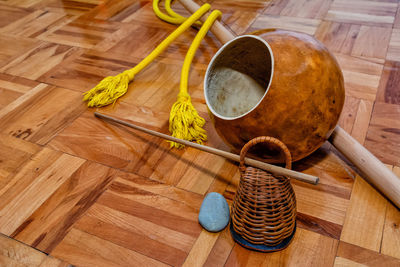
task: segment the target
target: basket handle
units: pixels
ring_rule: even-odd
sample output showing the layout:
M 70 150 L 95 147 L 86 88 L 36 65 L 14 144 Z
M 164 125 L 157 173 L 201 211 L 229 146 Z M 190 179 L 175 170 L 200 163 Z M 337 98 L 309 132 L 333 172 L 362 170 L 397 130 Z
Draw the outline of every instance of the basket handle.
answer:
M 273 137 L 265 136 L 261 136 L 253 139 L 246 143 L 243 147 L 240 153 L 240 163 L 239 168 L 241 172 L 244 172 L 246 167 L 245 166 L 245 157 L 249 149 L 253 146 L 259 143 L 265 142 L 267 143 L 271 143 L 277 145 L 283 151 L 285 155 L 286 167 L 287 169 L 291 169 L 292 159 L 291 154 L 289 150 L 285 144 L 279 140 Z

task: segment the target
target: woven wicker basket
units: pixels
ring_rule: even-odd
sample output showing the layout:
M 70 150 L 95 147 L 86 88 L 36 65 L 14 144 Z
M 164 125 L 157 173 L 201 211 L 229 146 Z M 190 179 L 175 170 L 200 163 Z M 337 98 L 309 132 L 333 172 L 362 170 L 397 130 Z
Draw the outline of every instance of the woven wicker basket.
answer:
M 249 141 L 242 149 L 240 156 L 240 167 L 241 177 L 239 187 L 236 194 L 232 208 L 231 230 L 235 240 L 246 247 L 261 251 L 276 251 L 285 248 L 290 242 L 294 234 L 296 226 L 296 203 L 295 194 L 288 178 L 283 176 L 277 176 L 260 169 L 252 167 L 245 167 L 244 162 L 245 156 L 250 147 L 262 142 L 273 144 L 281 148 L 286 156 L 286 168 L 291 168 L 291 156 L 289 150 L 282 142 L 275 138 L 262 136 Z

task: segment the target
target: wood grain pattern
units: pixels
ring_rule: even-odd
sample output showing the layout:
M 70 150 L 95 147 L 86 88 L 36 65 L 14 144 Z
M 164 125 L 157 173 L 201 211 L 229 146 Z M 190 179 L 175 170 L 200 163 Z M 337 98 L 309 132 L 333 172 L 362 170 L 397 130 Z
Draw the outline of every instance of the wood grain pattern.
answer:
M 384 224 L 387 201 L 374 189 L 365 181 L 361 177 L 357 176 L 353 187 L 352 196 L 350 200 L 350 204 L 348 208 L 340 239 L 342 241 L 375 251 L 380 252 L 380 242 L 382 238 L 382 233 Z
M 0 52 L 0 67 L 2 67 L 21 54 L 39 45 L 40 41 L 33 39 L 23 37 L 19 37 L 4 35 L 0 33 L 0 43 L 2 43 L 2 48 Z
M 68 232 L 74 223 L 81 217 L 105 190 L 113 178 L 114 171 L 104 166 L 90 162 L 86 162 L 67 180 L 29 217 L 11 234 L 15 238 L 33 246 L 48 253 L 61 241 Z
M 19 19 L 24 17 L 30 14 L 31 10 L 23 8 L 21 8 L 5 4 L 6 3 L 0 3 L 0 26 L 1 28 L 6 27 L 6 26 L 11 24 Z
M 363 248 L 355 245 L 340 241 L 338 248 L 337 255 L 342 258 L 347 259 L 353 263 L 360 264 L 364 266 L 399 266 L 400 262 L 398 259 L 383 255 L 379 253 L 369 250 Z
M 64 182 L 82 165 L 85 160 L 50 150 L 46 148 L 36 154 L 34 159 L 26 164 L 0 192 L 1 207 L 0 216 L 0 232 L 9 235 L 13 233 L 19 226 L 26 219 L 50 197 L 59 186 Z M 44 159 L 47 160 L 45 165 L 42 161 Z
M 390 37 L 392 30 L 390 27 L 379 27 L 361 26 L 353 47 L 351 54 L 355 56 L 360 56 L 364 57 L 377 58 L 384 59 L 388 48 Z
M 0 233 L 0 264 L 3 266 L 30 266 L 45 267 L 47 266 L 64 267 L 72 266 L 56 258 L 47 255 L 41 252 L 18 241 L 12 239 Z
M 33 155 L 39 151 L 40 147 L 34 144 L 5 135 L 0 134 L 1 138 L 0 139 L 0 164 L 0 187 L 2 188 L 6 185 L 8 180 L 11 179 L 10 174 L 17 170 L 24 163 Z
M 400 258 L 400 252 L 397 248 L 399 247 L 400 243 L 400 214 L 399 210 L 393 204 L 389 202 L 387 205 L 387 209 L 386 213 L 385 222 L 382 241 L 381 252 L 383 254 L 397 258 Z M 393 168 L 393 172 L 400 178 L 400 167 L 396 166 Z
M 377 94 L 377 101 L 391 104 L 395 104 L 400 105 L 400 91 L 397 85 L 399 83 L 400 75 L 399 69 L 400 63 L 395 61 L 386 61 L 383 70 Z
M 52 254 L 60 258 L 66 258 L 73 264 L 79 266 L 101 266 L 99 265 L 108 266 L 131 266 L 132 263 L 139 264 L 146 266 L 169 266 L 167 265 L 141 254 L 125 248 L 116 244 L 79 230 L 73 228 L 63 241 Z
M 285 265 L 317 266 L 333 265 L 337 247 L 338 241 L 334 239 L 305 230 L 298 228 L 294 238 L 291 244 L 287 249 L 273 253 L 260 253 L 248 250 L 247 250 L 236 243 L 226 263 L 227 266 L 276 266 L 280 264 Z M 314 257 L 315 254 L 318 254 L 318 257 Z
M 67 46 L 48 43 L 43 43 L 43 44 L 17 58 L 2 68 L 2 71 L 5 73 L 34 80 L 38 78 L 57 65 L 74 52 L 76 49 Z M 41 63 L 38 67 L 37 61 L 39 60 Z
M 368 124 L 371 118 L 371 116 L 373 108 L 373 102 L 364 100 L 360 100 L 356 116 L 351 134 L 360 144 L 364 144 L 368 129 Z
M 136 65 L 177 26 L 156 19 L 149 0 L 8 0 L 0 3 L 0 266 L 11 266 L 116 266 L 390 266 L 400 266 L 400 211 L 361 178 L 357 170 L 328 142 L 310 156 L 293 164 L 293 169 L 320 177 L 320 183 L 315 186 L 292 180 L 298 204 L 297 231 L 291 245 L 283 251 L 267 254 L 250 251 L 234 242 L 228 228 L 217 234 L 205 232 L 198 222 L 198 213 L 204 197 L 209 192 L 221 192 L 231 206 L 240 178 L 236 163 L 190 148 L 182 150 L 170 149 L 168 143 L 163 140 L 97 119 L 92 115 L 94 110 L 167 134 L 169 111 L 178 94 L 181 69 L 186 52 L 198 30 L 191 28 L 178 38 L 151 64 L 135 77 L 126 94 L 113 105 L 98 109 L 87 109 L 81 94 L 93 87 L 104 77 L 117 74 Z M 400 3 L 396 0 L 237 0 L 233 1 L 213 0 L 208 2 L 223 13 L 222 23 L 232 32 L 239 35 L 266 28 L 280 28 L 308 33 L 315 36 L 334 54 L 344 74 L 346 98 L 339 125 L 377 156 L 400 176 Z M 194 106 L 205 119 L 209 146 L 230 151 L 212 127 L 203 95 L 203 82 L 208 63 L 221 45 L 211 32 L 202 42 L 190 70 L 189 89 Z M 173 9 L 183 15 L 190 15 L 177 0 L 172 2 Z
M 328 11 L 330 6 L 332 2 L 331 0 L 325 1 L 324 0 L 310 1 L 303 0 L 299 1 L 289 0 L 285 6 L 281 9 L 280 15 L 294 17 L 311 18 L 315 18 L 319 19 L 324 17 Z M 269 9 L 267 8 L 267 14 Z M 280 2 L 285 2 L 284 0 Z
M 400 162 L 398 154 L 399 150 L 399 133 L 400 126 L 398 120 L 400 113 L 400 105 L 381 103 L 375 103 L 366 139 L 365 146 L 385 163 L 393 165 L 399 166 Z
M 31 13 L 30 14 L 19 19 L 14 22 L 9 24 L 2 28 L 1 28 L 0 32 L 7 34 L 18 36 L 35 37 L 53 27 L 68 19 L 68 17 L 63 14 L 54 12 L 50 12 L 43 10 L 37 10 Z
M 14 107 L 7 112 L 0 115 L 0 120 L 1 132 L 19 138 L 41 144 L 45 144 L 49 141 L 60 131 L 83 112 L 85 108 L 81 100 L 81 95 L 76 92 L 72 92 L 66 89 L 44 85 L 38 86 L 33 90 L 23 96 L 30 96 L 21 101 L 19 99 L 12 103 Z M 2 110 L 6 111 L 7 107 Z M 62 103 L 58 102 L 62 99 Z
M 391 37 L 387 54 L 386 59 L 395 61 L 399 61 L 400 49 L 400 29 L 393 29 Z
M 336 57 L 342 69 L 345 84 L 346 92 L 346 96 L 351 96 L 359 99 L 363 99 L 371 101 L 374 101 L 376 96 L 380 80 L 380 75 L 382 74 L 383 66 L 383 62 L 379 60 L 375 60 L 371 58 L 366 58 L 354 57 L 337 54 Z
M 360 30 L 360 25 L 330 21 L 322 21 L 316 31 L 315 36 L 317 39 L 324 43 L 324 44 L 330 51 L 343 54 L 350 54 L 353 49 L 354 44 L 356 40 Z
M 328 12 L 325 18 L 329 20 L 352 23 L 359 23 L 367 25 L 391 25 L 394 21 L 397 6 L 395 2 L 389 1 L 354 1 L 338 0 L 334 0 L 330 7 Z
M 268 28 L 276 28 L 307 33 L 311 35 L 315 33 L 318 26 L 321 20 L 304 18 L 289 17 L 281 16 L 261 15 L 255 20 L 250 29 L 250 31 L 253 31 Z

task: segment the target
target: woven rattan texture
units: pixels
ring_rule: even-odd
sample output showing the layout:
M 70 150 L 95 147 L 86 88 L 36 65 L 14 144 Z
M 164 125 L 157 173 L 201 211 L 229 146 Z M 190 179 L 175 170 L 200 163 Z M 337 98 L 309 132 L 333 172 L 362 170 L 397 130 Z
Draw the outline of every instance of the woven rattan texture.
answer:
M 241 177 L 239 187 L 236 194 L 232 208 L 232 222 L 234 230 L 245 239 L 251 243 L 256 244 L 261 244 L 269 246 L 274 246 L 279 244 L 286 238 L 292 234 L 295 226 L 296 212 L 296 201 L 295 194 L 288 178 L 283 176 L 275 176 L 270 173 L 257 168 L 249 167 L 244 167 L 244 157 L 250 147 L 262 142 L 272 143 L 280 147 L 285 153 L 287 160 L 287 167 L 290 167 L 291 160 L 290 153 L 284 144 L 278 140 L 270 137 L 258 137 L 248 142 L 243 148 L 241 152 Z

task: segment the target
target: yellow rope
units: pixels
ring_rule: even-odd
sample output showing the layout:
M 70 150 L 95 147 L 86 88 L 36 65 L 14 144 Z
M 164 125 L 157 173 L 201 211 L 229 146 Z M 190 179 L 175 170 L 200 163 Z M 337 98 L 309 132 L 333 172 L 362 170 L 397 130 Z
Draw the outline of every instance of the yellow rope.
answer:
M 159 0 L 154 0 L 152 4 L 154 13 L 155 13 L 157 17 L 158 17 L 162 20 L 173 24 L 182 24 L 186 19 L 185 17 L 181 16 L 173 11 L 172 10 L 170 7 L 170 4 L 171 0 L 169 0 L 168 4 L 167 3 L 168 0 L 167 0 L 165 5 L 168 15 L 164 14 L 159 8 Z M 168 9 L 167 6 L 167 4 L 168 5 Z
M 182 139 L 196 142 L 201 144 L 207 140 L 207 136 L 206 131 L 202 128 L 205 124 L 205 120 L 199 116 L 191 101 L 191 97 L 188 93 L 188 83 L 190 66 L 197 50 L 202 40 L 213 24 L 216 19 L 222 15 L 221 11 L 215 10 L 210 14 L 193 41 L 186 55 L 182 69 L 180 84 L 180 90 L 176 101 L 173 105 L 171 109 L 169 123 L 169 130 L 173 136 Z M 185 146 L 174 142 L 170 142 L 172 147 L 181 148 Z
M 166 0 L 165 3 L 165 9 L 170 16 L 174 17 L 183 18 L 185 21 L 186 19 L 186 18 L 177 13 L 172 10 L 171 5 L 172 0 Z
M 166 11 L 168 15 L 164 14 L 159 8 L 159 1 L 161 0 L 153 0 L 153 10 L 157 17 L 164 21 L 165 21 L 172 24 L 182 24 L 187 18 L 180 15 L 172 10 L 171 5 L 172 0 L 165 0 L 165 2 L 164 6 Z M 200 26 L 202 25 L 201 21 L 196 21 L 195 23 L 196 25 Z
M 114 103 L 116 100 L 127 92 L 129 83 L 134 79 L 134 76 L 149 64 L 161 53 L 180 35 L 195 23 L 201 25 L 198 19 L 202 17 L 212 7 L 208 4 L 205 4 L 190 17 L 186 18 L 174 12 L 171 8 L 171 0 L 166 0 L 165 7 L 167 14 L 164 14 L 159 8 L 159 0 L 153 0 L 153 9 L 156 15 L 161 19 L 170 23 L 177 24 L 181 24 L 178 28 L 156 47 L 149 55 L 133 68 L 125 71 L 115 76 L 110 76 L 105 78 L 96 86 L 84 94 L 84 101 L 87 101 L 89 107 L 99 107 Z M 180 90 L 176 101 L 171 108 L 169 123 L 169 130 L 172 136 L 202 144 L 207 138 L 206 132 L 203 128 L 206 120 L 199 116 L 191 101 L 190 95 L 188 93 L 188 83 L 190 67 L 195 54 L 202 40 L 209 30 L 217 18 L 221 16 L 221 11 L 215 10 L 210 15 L 199 30 L 186 55 L 182 69 L 181 75 Z M 181 148 L 185 146 L 177 143 L 171 142 L 171 147 Z
M 110 76 L 105 78 L 96 86 L 84 94 L 83 100 L 88 102 L 88 107 L 101 107 L 115 102 L 120 97 L 126 93 L 128 88 L 128 84 L 134 79 L 134 76 L 149 64 L 161 53 L 180 35 L 209 10 L 211 6 L 208 4 L 204 4 L 203 6 L 187 19 L 172 33 L 155 48 L 149 55 L 133 68 L 125 71 L 115 76 Z

